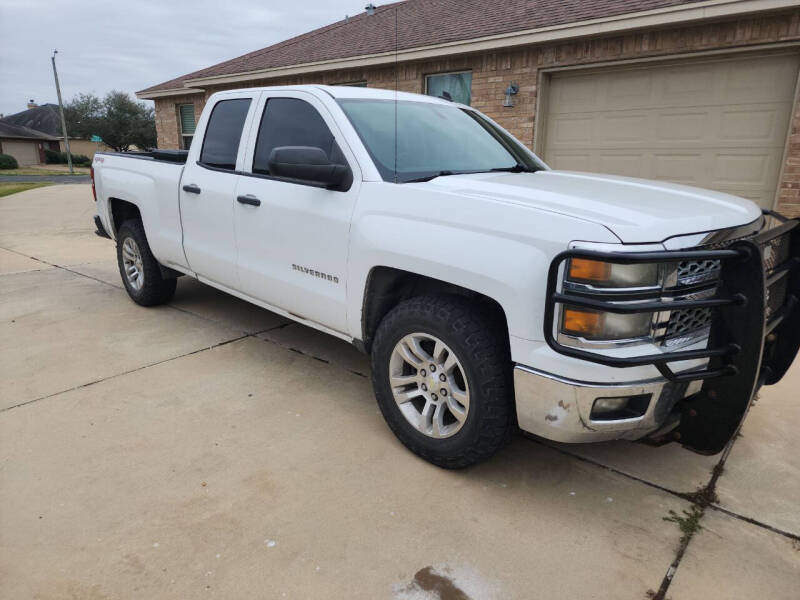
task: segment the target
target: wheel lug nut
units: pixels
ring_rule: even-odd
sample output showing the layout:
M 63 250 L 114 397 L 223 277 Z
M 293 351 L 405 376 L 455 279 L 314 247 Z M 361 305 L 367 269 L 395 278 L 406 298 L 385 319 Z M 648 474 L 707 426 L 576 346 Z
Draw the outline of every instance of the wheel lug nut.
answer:
M 423 391 L 427 391 L 428 389 L 427 385 L 423 383 L 421 386 L 421 388 Z
M 438 400 L 438 398 L 436 394 L 435 393 L 431 395 L 431 397 L 434 402 Z
M 443 372 L 439 377 L 440 381 L 444 382 L 445 380 L 446 382 L 446 376 Z
M 420 374 L 422 377 L 426 377 L 427 375 L 426 371 L 423 368 L 420 372 Z
M 441 396 L 445 397 L 446 395 L 447 397 L 447 390 L 444 388 L 443 387 L 440 391 Z
M 436 366 L 432 364 L 431 363 L 430 368 L 431 373 L 432 373 L 436 371 Z

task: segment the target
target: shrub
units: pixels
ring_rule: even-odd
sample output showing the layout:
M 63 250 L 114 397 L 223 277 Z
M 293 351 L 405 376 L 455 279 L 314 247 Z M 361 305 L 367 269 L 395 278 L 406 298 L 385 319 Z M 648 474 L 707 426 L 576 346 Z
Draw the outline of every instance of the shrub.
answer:
M 44 150 L 45 156 L 45 162 L 48 164 L 68 164 L 66 152 L 62 152 L 46 149 Z M 87 155 L 74 155 L 73 153 L 72 158 L 73 165 L 80 166 L 90 166 L 92 161 Z
M 45 162 L 48 164 L 59 164 L 66 163 L 66 154 L 55 150 L 46 149 L 44 150 L 45 158 Z
M 16 159 L 12 156 L 5 154 L 0 154 L 0 169 L 18 169 L 18 163 Z

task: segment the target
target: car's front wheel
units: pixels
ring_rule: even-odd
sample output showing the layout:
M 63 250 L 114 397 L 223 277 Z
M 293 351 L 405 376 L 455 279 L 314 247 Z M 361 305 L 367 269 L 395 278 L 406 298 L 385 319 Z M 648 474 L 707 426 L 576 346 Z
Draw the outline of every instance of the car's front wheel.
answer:
M 382 321 L 375 335 L 371 352 L 373 386 L 381 410 L 392 431 L 412 451 L 432 463 L 445 468 L 461 468 L 487 458 L 505 442 L 513 425 L 513 394 L 510 373 L 511 365 L 504 333 L 475 303 L 457 296 L 430 296 L 414 298 L 399 304 Z
M 117 255 L 120 274 L 126 289 L 132 300 L 143 306 L 152 306 L 169 302 L 174 295 L 177 282 L 175 278 L 167 278 L 163 277 L 159 263 L 152 254 L 147 240 L 142 222 L 137 219 L 126 221 L 121 225 L 117 234 Z

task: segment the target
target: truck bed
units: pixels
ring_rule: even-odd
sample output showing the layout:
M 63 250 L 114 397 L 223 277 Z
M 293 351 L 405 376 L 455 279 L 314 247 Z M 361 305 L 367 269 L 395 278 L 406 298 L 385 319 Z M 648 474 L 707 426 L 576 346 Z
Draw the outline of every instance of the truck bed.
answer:
M 166 162 L 181 164 L 185 164 L 188 154 L 188 150 L 178 150 L 157 149 L 150 151 L 113 152 L 98 152 L 97 154 L 111 155 L 116 156 Z

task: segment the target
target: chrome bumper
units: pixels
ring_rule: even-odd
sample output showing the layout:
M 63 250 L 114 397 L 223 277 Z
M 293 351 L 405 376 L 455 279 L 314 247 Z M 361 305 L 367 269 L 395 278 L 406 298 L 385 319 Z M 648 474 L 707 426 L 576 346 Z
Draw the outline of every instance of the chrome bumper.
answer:
M 563 378 L 518 364 L 514 370 L 514 379 L 517 415 L 520 428 L 535 435 L 558 442 L 577 443 L 624 439 L 632 440 L 641 438 L 660 429 L 668 420 L 671 410 L 678 401 L 699 391 L 702 385 L 701 381 L 672 382 L 665 379 L 653 381 L 606 384 L 580 382 Z M 591 419 L 592 406 L 597 398 L 641 395 L 648 393 L 651 397 L 648 408 L 642 416 L 628 419 L 599 421 Z

